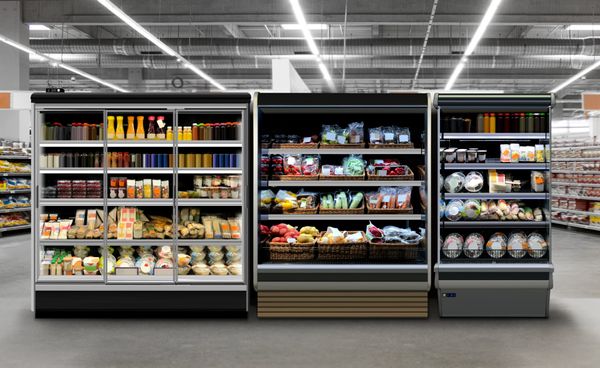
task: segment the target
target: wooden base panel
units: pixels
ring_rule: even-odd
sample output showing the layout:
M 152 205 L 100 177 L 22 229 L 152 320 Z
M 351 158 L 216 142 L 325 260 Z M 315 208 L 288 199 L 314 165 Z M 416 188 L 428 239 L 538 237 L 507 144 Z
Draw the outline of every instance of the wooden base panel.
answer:
M 258 299 L 257 314 L 259 318 L 428 318 L 428 298 L 426 292 L 387 292 L 383 291 L 371 292 L 353 291 L 349 292 L 339 291 L 266 291 L 258 293 Z

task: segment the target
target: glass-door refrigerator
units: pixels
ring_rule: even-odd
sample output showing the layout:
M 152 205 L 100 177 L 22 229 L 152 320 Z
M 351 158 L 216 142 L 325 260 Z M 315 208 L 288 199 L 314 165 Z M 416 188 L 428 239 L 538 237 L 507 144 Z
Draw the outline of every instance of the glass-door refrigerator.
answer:
M 426 317 L 428 313 L 427 293 L 430 287 L 430 243 L 429 169 L 430 107 L 428 94 L 330 94 L 258 93 L 253 102 L 254 119 L 253 134 L 253 192 L 254 285 L 257 291 L 257 312 L 259 317 Z
M 104 313 L 122 312 L 140 315 L 151 313 L 155 316 L 178 316 L 184 313 L 246 313 L 248 306 L 248 253 L 246 190 L 248 123 L 250 95 L 246 94 L 34 94 L 33 159 L 33 174 L 35 199 L 32 232 L 33 278 L 33 309 L 38 317 L 75 314 L 93 316 Z
M 549 312 L 550 291 L 553 286 L 550 198 L 550 126 L 553 102 L 553 95 L 469 94 L 437 94 L 433 103 L 437 110 L 437 133 L 438 173 L 439 200 L 435 204 L 439 212 L 436 220 L 439 238 L 435 270 L 435 285 L 438 290 L 439 309 L 441 317 L 547 317 Z

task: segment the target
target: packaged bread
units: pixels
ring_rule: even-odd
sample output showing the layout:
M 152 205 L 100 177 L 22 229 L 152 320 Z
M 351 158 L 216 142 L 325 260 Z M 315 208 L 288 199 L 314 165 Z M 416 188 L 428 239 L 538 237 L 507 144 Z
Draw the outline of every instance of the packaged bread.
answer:
M 231 232 L 231 238 L 234 239 L 239 239 L 241 238 L 240 227 L 239 219 L 237 218 L 228 218 L 229 227 Z

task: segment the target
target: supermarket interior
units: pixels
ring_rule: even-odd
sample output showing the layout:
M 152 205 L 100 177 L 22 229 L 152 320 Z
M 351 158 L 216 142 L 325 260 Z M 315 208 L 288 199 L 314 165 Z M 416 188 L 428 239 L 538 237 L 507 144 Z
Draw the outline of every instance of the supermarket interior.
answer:
M 600 183 L 600 3 L 590 0 L 530 2 L 504 1 L 281 0 L 258 1 L 0 0 L 0 263 L 0 352 L 7 367 L 143 367 L 208 364 L 215 367 L 306 367 L 422 366 L 427 367 L 598 367 L 600 363 L 600 267 Z

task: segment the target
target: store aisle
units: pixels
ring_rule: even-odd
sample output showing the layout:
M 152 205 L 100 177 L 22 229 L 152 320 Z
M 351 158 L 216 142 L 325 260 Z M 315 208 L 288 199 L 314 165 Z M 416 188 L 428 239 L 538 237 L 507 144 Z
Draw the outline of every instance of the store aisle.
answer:
M 553 231 L 556 272 L 549 319 L 439 319 L 434 306 L 429 320 L 258 320 L 252 316 L 248 319 L 207 319 L 177 320 L 156 318 L 139 320 L 103 319 L 34 319 L 30 309 L 30 245 L 28 236 L 4 238 L 0 246 L 0 324 L 0 350 L 2 366 L 60 368 L 80 366 L 93 367 L 151 367 L 156 366 L 187 367 L 207 364 L 212 367 L 307 367 L 362 367 L 368 366 L 475 367 L 597 367 L 600 360 L 600 314 L 600 268 L 593 261 L 600 258 L 600 247 L 597 236 L 557 229 Z

